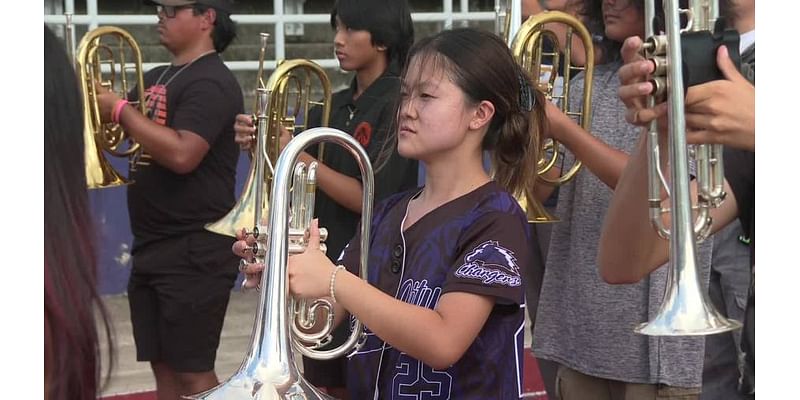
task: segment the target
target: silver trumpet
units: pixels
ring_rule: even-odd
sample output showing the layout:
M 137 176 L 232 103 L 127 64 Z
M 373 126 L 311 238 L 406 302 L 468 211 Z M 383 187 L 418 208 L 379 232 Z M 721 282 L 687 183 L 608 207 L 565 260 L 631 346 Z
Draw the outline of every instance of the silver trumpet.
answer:
M 710 301 L 697 266 L 696 243 L 707 238 L 711 227 L 710 208 L 718 206 L 724 199 L 722 157 L 721 146 L 700 145 L 693 149 L 687 148 L 684 108 L 684 82 L 681 34 L 687 32 L 709 31 L 719 14 L 715 0 L 690 0 L 690 10 L 680 10 L 678 0 L 664 0 L 666 35 L 654 35 L 653 24 L 655 13 L 654 0 L 645 0 L 645 31 L 647 38 L 644 48 L 646 58 L 656 65 L 653 82 L 655 89 L 648 101 L 649 108 L 665 96 L 668 102 L 669 130 L 669 159 L 671 184 L 667 184 L 660 168 L 660 153 L 656 123 L 652 122 L 647 132 L 650 220 L 660 237 L 668 239 L 671 267 L 664 299 L 656 316 L 634 330 L 638 333 L 656 336 L 706 335 L 729 331 L 742 327 L 740 322 L 728 319 L 718 312 Z M 698 193 L 695 207 L 690 198 L 688 162 L 688 153 L 693 153 L 696 164 Z M 661 209 L 661 191 L 662 183 L 670 198 L 670 209 Z M 662 214 L 671 212 L 672 227 L 668 229 L 662 222 Z M 688 16 L 688 29 L 681 31 L 680 14 Z
M 287 265 L 289 254 L 302 252 L 307 246 L 308 228 L 313 216 L 316 167 L 313 162 L 309 167 L 297 162 L 300 153 L 311 145 L 324 142 L 333 142 L 347 149 L 356 159 L 360 168 L 363 186 L 360 245 L 362 249 L 369 249 L 369 241 L 374 188 L 373 170 L 368 156 L 362 146 L 350 135 L 334 128 L 314 128 L 305 131 L 293 138 L 281 153 L 277 161 L 272 185 L 268 224 L 257 218 L 254 232 L 257 242 L 252 249 L 257 262 L 264 262 L 266 268 L 261 280 L 261 294 L 249 350 L 237 372 L 217 387 L 185 398 L 190 399 L 262 400 L 271 399 L 332 399 L 305 380 L 295 364 L 293 348 L 308 357 L 323 360 L 338 358 L 358 349 L 365 339 L 363 325 L 358 319 L 354 321 L 352 332 L 344 344 L 334 349 L 322 351 L 317 348 L 327 343 L 333 328 L 333 307 L 327 299 L 313 300 L 308 308 L 303 300 L 296 301 L 289 295 Z M 318 334 L 303 334 L 301 330 L 314 326 L 314 317 L 317 310 L 328 310 L 324 329 Z M 360 278 L 367 279 L 367 252 L 363 250 L 360 255 Z M 258 141 L 259 151 L 266 151 L 264 141 Z
M 503 39 L 510 48 L 513 41 L 522 24 L 522 9 L 521 0 L 495 0 L 495 33 Z

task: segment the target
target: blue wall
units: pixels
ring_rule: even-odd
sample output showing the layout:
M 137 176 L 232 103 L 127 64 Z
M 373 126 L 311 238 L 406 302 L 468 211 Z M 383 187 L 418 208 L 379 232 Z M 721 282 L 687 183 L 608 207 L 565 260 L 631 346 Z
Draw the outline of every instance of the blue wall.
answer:
M 97 243 L 99 275 L 99 289 L 102 294 L 118 294 L 125 293 L 131 268 L 131 260 L 130 251 L 132 243 L 126 196 L 127 191 L 126 187 L 115 187 L 117 188 L 97 189 L 89 190 L 89 197 L 95 220 L 96 234 L 98 238 Z M 247 176 L 250 162 L 245 153 L 241 153 L 237 169 L 236 197 L 238 198 Z M 109 160 L 118 171 L 127 171 L 127 159 L 119 159 L 112 156 Z

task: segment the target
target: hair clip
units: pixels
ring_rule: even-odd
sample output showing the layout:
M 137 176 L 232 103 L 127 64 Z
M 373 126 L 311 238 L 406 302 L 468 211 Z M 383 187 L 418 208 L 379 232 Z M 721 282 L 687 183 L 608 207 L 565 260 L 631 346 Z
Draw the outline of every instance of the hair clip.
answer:
M 518 73 L 518 78 L 520 90 L 519 101 L 520 107 L 523 111 L 530 112 L 533 108 L 535 104 L 535 98 L 531 87 L 527 80 L 523 77 L 522 73 Z

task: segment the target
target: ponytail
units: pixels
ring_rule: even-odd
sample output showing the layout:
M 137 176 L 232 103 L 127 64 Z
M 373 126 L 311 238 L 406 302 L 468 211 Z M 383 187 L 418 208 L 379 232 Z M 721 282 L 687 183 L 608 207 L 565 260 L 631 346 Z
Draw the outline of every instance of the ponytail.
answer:
M 488 133 L 484 139 L 484 149 L 492 150 L 492 164 L 494 168 L 494 178 L 498 184 L 514 195 L 531 192 L 537 176 L 537 165 L 541 150 L 547 121 L 545 113 L 545 95 L 533 86 L 528 75 L 520 70 L 520 87 L 519 104 L 515 105 L 499 127 L 493 133 Z

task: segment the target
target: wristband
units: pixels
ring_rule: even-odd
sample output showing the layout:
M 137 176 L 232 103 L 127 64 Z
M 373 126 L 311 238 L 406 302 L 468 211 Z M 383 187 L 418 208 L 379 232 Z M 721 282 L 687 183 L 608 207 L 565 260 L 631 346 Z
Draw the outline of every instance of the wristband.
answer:
M 111 115 L 111 122 L 119 124 L 119 120 L 121 112 L 123 108 L 127 103 L 128 105 L 128 101 L 124 99 L 120 99 L 114 106 L 114 108 Z

